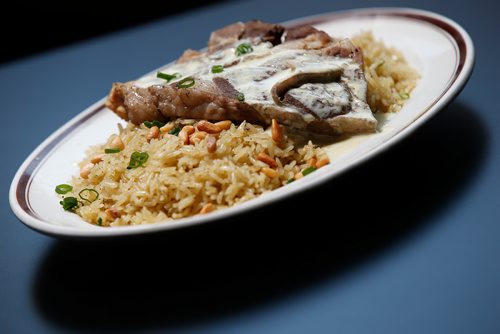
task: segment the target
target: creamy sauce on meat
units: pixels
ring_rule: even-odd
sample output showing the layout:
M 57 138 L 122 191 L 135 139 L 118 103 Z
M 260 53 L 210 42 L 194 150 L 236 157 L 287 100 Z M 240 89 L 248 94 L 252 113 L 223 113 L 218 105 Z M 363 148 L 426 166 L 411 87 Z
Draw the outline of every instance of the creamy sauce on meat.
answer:
M 209 55 L 203 54 L 184 63 L 170 65 L 161 70 L 167 73 L 179 73 L 181 77 L 168 83 L 169 85 L 190 75 L 197 80 L 211 81 L 216 76 L 224 78 L 238 91 L 244 94 L 245 102 L 263 105 L 277 105 L 272 95 L 272 88 L 277 84 L 299 74 L 321 73 L 336 72 L 341 73 L 340 82 L 320 83 L 307 83 L 299 87 L 293 87 L 290 91 L 293 97 L 313 112 L 314 116 L 299 108 L 285 104 L 279 106 L 284 110 L 291 113 L 300 113 L 307 122 L 313 121 L 315 117 L 325 119 L 337 114 L 342 114 L 344 109 L 349 110 L 348 105 L 352 102 L 352 111 L 358 113 L 357 118 L 371 118 L 371 112 L 367 113 L 362 111 L 366 107 L 366 103 L 362 101 L 366 93 L 366 83 L 355 75 L 360 71 L 360 65 L 351 59 L 322 55 L 320 51 L 297 49 L 279 45 L 274 47 L 269 43 L 261 43 L 257 45 L 252 45 L 254 51 L 241 56 L 236 56 L 235 49 L 240 43 L 250 43 L 250 40 L 241 40 L 231 48 L 225 49 Z M 165 80 L 154 77 L 147 77 L 138 81 L 136 85 L 143 87 L 166 84 Z M 220 73 L 211 73 L 213 65 L 221 65 L 225 69 Z M 320 96 L 326 93 L 329 101 Z

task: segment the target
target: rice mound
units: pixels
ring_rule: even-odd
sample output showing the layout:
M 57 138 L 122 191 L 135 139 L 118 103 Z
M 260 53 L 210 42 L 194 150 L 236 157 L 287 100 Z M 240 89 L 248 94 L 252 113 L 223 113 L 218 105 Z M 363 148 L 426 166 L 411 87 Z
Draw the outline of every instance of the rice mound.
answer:
M 221 132 L 217 140 L 217 150 L 213 153 L 208 153 L 205 139 L 194 145 L 184 145 L 178 136 L 168 133 L 157 139 L 153 139 L 148 143 L 146 139 L 149 129 L 142 124 L 138 126 L 131 123 L 118 134 L 126 147 L 118 153 L 104 154 L 101 162 L 95 164 L 87 178 L 76 176 L 72 179 L 73 191 L 65 195 L 79 198 L 78 193 L 84 189 L 93 189 L 99 193 L 99 197 L 91 203 L 84 202 L 74 211 L 86 221 L 97 224 L 100 217 L 102 226 L 134 225 L 155 222 L 160 220 L 177 219 L 198 214 L 205 204 L 211 203 L 217 209 L 230 206 L 256 197 L 263 193 L 280 187 L 288 182 L 297 173 L 307 167 L 306 161 L 314 157 L 318 159 L 325 155 L 321 150 L 310 142 L 297 150 L 291 139 L 287 139 L 279 145 L 274 142 L 270 133 L 265 131 L 261 126 L 244 122 L 239 125 L 232 124 L 230 128 Z M 262 168 L 270 166 L 255 158 L 261 151 L 276 159 L 278 177 L 270 177 L 263 173 Z M 148 152 L 149 158 L 143 166 L 133 169 L 127 169 L 132 152 Z M 80 163 L 80 168 L 88 164 L 93 157 L 103 154 L 116 135 L 112 135 L 106 144 L 90 148 L 86 159 Z M 120 217 L 110 220 L 105 211 L 110 208 L 120 213 Z
M 352 40 L 354 44 L 362 49 L 365 75 L 368 85 L 368 96 L 367 101 L 373 113 L 382 112 L 398 112 L 410 96 L 411 91 L 415 88 L 419 75 L 406 61 L 402 53 L 394 48 L 386 47 L 382 41 L 375 40 L 372 32 L 363 32 L 353 37 Z

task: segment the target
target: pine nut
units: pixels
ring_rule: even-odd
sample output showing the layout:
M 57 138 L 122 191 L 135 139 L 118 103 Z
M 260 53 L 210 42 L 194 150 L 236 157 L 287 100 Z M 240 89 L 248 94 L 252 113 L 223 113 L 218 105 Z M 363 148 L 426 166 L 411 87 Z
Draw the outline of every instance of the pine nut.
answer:
M 307 163 L 308 165 L 314 167 L 318 168 L 317 167 L 316 165 L 317 163 L 317 158 L 315 157 L 312 158 L 307 161 Z
M 275 178 L 279 176 L 279 174 L 276 170 L 266 167 L 265 167 L 261 169 L 261 173 L 262 172 L 267 176 L 271 178 Z
M 91 163 L 96 164 L 102 161 L 105 154 L 99 154 L 95 156 L 90 160 Z
M 220 121 L 215 123 L 214 125 L 216 125 L 220 130 L 220 131 L 224 130 L 228 130 L 231 127 L 232 123 L 230 120 L 223 120 L 225 121 Z
M 174 128 L 174 124 L 173 123 L 169 123 L 160 128 L 160 132 L 163 134 L 167 133 L 173 129 Z
M 193 126 L 187 125 L 188 126 L 184 126 L 180 131 L 178 136 L 181 141 L 184 145 L 187 145 L 189 142 L 189 136 L 195 132 L 195 128 Z
M 208 203 L 204 205 L 200 211 L 200 214 L 204 214 L 214 211 L 215 207 L 212 203 Z
M 262 152 L 257 155 L 257 159 L 265 163 L 270 167 L 272 168 L 276 168 L 277 166 L 277 164 L 275 160 L 265 153 L 263 152 Z
M 82 178 L 87 179 L 89 176 L 91 171 L 94 166 L 94 163 L 88 163 L 81 168 L 80 175 Z
M 209 153 L 213 153 L 216 151 L 217 147 L 217 139 L 213 136 L 210 135 L 206 137 L 207 152 L 208 151 Z
M 283 131 L 280 125 L 277 121 L 276 119 L 272 119 L 272 123 L 271 127 L 272 133 L 272 139 L 278 144 L 282 142 L 283 138 Z
M 213 134 L 218 133 L 222 131 L 218 126 L 210 122 L 202 120 L 203 121 L 198 122 L 196 126 L 199 131 L 204 131 L 208 133 Z
M 114 219 L 122 217 L 121 216 L 121 212 L 118 210 L 114 208 L 109 208 L 105 210 L 106 217 L 110 220 L 114 220 Z
M 160 132 L 158 127 L 156 126 L 152 126 L 149 131 L 146 137 L 146 139 L 148 143 L 153 139 L 155 139 L 159 137 Z
M 198 143 L 202 140 L 207 136 L 207 132 L 201 131 L 197 131 L 199 132 L 196 132 L 190 136 L 189 141 L 190 144 L 194 145 Z
M 330 162 L 329 158 L 325 156 L 326 157 L 321 158 L 316 164 L 316 168 L 320 168 L 330 163 Z
M 120 149 L 121 152 L 123 150 L 125 146 L 123 142 L 120 137 L 116 136 L 112 141 L 110 145 L 111 148 Z

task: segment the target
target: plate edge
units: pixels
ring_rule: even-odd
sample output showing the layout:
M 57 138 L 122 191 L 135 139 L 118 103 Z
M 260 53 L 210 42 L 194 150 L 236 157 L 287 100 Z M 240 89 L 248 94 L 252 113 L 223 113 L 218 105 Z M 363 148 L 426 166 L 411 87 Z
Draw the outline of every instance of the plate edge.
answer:
M 462 89 L 468 79 L 473 68 L 475 57 L 473 44 L 469 35 L 459 24 L 448 18 L 436 13 L 419 9 L 405 8 L 365 8 L 334 12 L 305 17 L 284 22 L 284 26 L 319 23 L 343 17 L 362 16 L 395 16 L 412 18 L 432 23 L 448 32 L 458 44 L 460 51 L 464 49 L 465 53 L 454 78 L 443 94 L 427 111 L 393 137 L 389 138 L 383 146 L 374 149 L 364 156 L 348 166 L 353 167 L 369 159 L 378 153 L 391 147 L 395 141 L 404 138 L 416 129 L 419 125 L 432 117 Z M 101 229 L 97 230 L 92 229 L 86 230 L 54 225 L 46 228 L 47 223 L 42 220 L 32 211 L 26 198 L 26 190 L 37 168 L 42 165 L 44 160 L 61 140 L 71 133 L 73 129 L 105 107 L 104 97 L 73 118 L 42 142 L 25 160 L 16 173 L 10 187 L 9 200 L 11 208 L 19 219 L 27 226 L 37 231 L 51 235 L 89 237 L 101 237 L 132 234 L 142 230 L 126 228 L 128 230 L 113 229 L 114 233 L 102 233 Z M 345 170 L 341 170 L 324 179 L 314 180 L 298 189 L 294 189 L 287 197 L 299 191 L 309 189 L 317 185 L 322 181 L 333 178 Z M 163 225 L 154 229 L 148 228 L 141 232 L 154 232 L 194 225 L 193 221 L 186 224 L 179 222 L 179 224 Z M 219 218 L 223 218 L 227 215 L 217 215 L 208 219 L 200 219 L 198 223 L 204 223 Z M 285 198 L 281 198 L 270 198 L 269 203 Z M 244 206 L 242 212 L 252 208 Z M 27 202 L 22 206 L 19 200 Z M 43 153 L 46 154 L 38 159 L 36 158 Z M 25 209 L 29 209 L 33 215 L 29 214 Z M 223 210 L 229 213 L 233 210 Z

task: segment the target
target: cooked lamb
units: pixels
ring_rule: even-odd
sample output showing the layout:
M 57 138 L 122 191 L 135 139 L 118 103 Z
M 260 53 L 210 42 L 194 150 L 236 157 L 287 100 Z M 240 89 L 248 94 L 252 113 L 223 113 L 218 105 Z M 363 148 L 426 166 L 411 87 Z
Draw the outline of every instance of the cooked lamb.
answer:
M 307 129 L 312 132 L 330 135 L 374 131 L 377 123 L 366 101 L 367 85 L 362 69 L 363 62 L 361 51 L 347 39 L 334 39 L 310 26 L 287 29 L 279 25 L 265 23 L 260 21 L 252 21 L 245 23 L 236 23 L 212 33 L 207 52 L 189 50 L 174 64 L 164 68 L 162 72 L 172 74 L 172 80 L 147 77 L 140 80 L 126 83 L 115 83 L 108 97 L 107 106 L 123 118 L 137 124 L 146 121 L 157 120 L 161 121 L 172 118 L 193 118 L 197 119 L 246 121 L 270 124 L 272 119 L 294 128 Z M 212 67 L 217 65 L 222 71 L 212 71 Z

